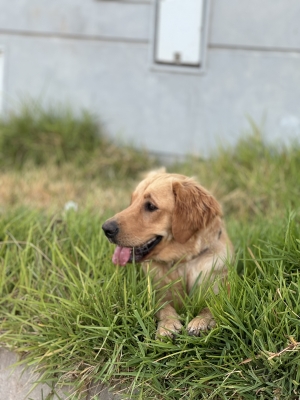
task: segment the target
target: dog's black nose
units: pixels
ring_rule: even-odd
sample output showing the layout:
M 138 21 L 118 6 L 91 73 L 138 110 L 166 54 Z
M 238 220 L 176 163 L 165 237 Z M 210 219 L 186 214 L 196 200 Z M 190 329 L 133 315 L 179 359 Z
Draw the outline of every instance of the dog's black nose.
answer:
M 118 234 L 119 230 L 119 229 L 118 225 L 116 221 L 106 221 L 102 226 L 102 228 L 105 234 L 108 238 L 112 239 Z

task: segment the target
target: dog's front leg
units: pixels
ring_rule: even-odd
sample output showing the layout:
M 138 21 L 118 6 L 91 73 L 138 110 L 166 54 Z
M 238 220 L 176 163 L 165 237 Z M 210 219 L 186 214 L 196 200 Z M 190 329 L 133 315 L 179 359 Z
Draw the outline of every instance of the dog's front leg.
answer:
M 180 332 L 182 328 L 182 325 L 179 319 L 179 317 L 174 308 L 171 304 L 167 304 L 167 305 L 160 309 L 156 314 L 156 316 L 158 320 L 158 325 L 156 334 L 156 338 L 163 337 L 168 337 L 173 338 L 176 334 Z
M 188 333 L 191 336 L 199 336 L 200 332 L 202 331 L 206 331 L 215 327 L 216 323 L 208 307 L 206 307 L 193 319 L 190 321 L 187 327 Z
M 158 290 L 158 299 L 160 306 L 159 310 L 155 313 L 158 323 L 156 334 L 156 338 L 163 337 L 167 337 L 172 338 L 181 331 L 182 327 L 179 316 L 175 310 L 174 303 L 179 306 L 181 303 L 180 299 L 183 298 L 184 287 L 181 280 L 177 279 L 179 278 L 177 271 L 170 271 L 168 265 L 155 263 L 144 263 L 143 266 L 144 272 L 151 277 L 154 284 L 155 289 Z M 167 291 L 165 287 L 169 287 Z

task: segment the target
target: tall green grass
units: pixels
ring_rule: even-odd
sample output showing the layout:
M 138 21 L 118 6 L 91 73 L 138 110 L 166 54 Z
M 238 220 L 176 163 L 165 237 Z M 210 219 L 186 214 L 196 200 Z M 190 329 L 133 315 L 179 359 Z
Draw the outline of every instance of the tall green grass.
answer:
M 32 100 L 23 103 L 21 108 L 0 119 L 0 168 L 5 169 L 16 169 L 21 170 L 29 165 L 43 166 L 48 164 L 62 166 L 69 163 L 80 171 L 82 178 L 89 179 L 97 177 L 101 179 L 122 179 L 129 176 L 135 177 L 142 169 L 152 168 L 156 161 L 144 151 L 138 151 L 132 146 L 119 146 L 107 136 L 99 120 L 89 112 L 83 111 L 77 115 L 69 108 L 56 106 L 44 108 Z
M 85 398 L 86 388 L 99 382 L 108 382 L 125 395 L 142 399 L 298 399 L 300 395 L 300 282 L 299 275 L 300 253 L 300 187 L 299 182 L 300 148 L 276 149 L 266 145 L 260 136 L 255 135 L 240 142 L 235 149 L 223 150 L 208 160 L 191 159 L 183 164 L 173 166 L 173 170 L 195 176 L 215 193 L 222 203 L 228 230 L 236 249 L 236 259 L 229 267 L 229 287 L 221 287 L 219 295 L 204 291 L 194 292 L 191 298 L 186 296 L 183 309 L 178 310 L 185 325 L 206 301 L 217 320 L 217 327 L 197 338 L 188 336 L 185 330 L 172 341 L 155 341 L 155 323 L 153 315 L 158 306 L 155 299 L 155 287 L 142 273 L 139 265 L 116 267 L 110 262 L 113 249 L 101 232 L 101 225 L 106 216 L 100 217 L 93 211 L 59 212 L 55 215 L 22 208 L 0 215 L 0 282 L 1 342 L 24 355 L 24 362 L 35 366 L 42 375 L 42 380 L 55 385 L 71 382 L 75 390 L 73 398 Z
M 117 268 L 111 264 L 111 247 L 100 233 L 101 221 L 87 213 L 70 213 L 61 220 L 19 210 L 18 214 L 8 215 L 1 221 L 1 298 L 0 307 L 2 316 L 1 331 L 1 342 L 26 354 L 25 361 L 42 372 L 44 382 L 73 382 L 78 393 L 83 393 L 87 385 L 100 381 L 116 383 L 130 396 L 136 395 L 140 398 L 180 399 L 184 398 L 223 399 L 239 398 L 248 399 L 290 399 L 299 397 L 299 349 L 300 283 L 299 279 L 300 233 L 296 215 L 292 213 L 276 224 L 262 220 L 248 245 L 239 247 L 236 263 L 229 268 L 230 294 L 225 286 L 217 297 L 210 292 L 207 301 L 218 323 L 217 328 L 197 338 L 188 336 L 184 330 L 174 341 L 162 342 L 155 340 L 155 326 L 153 315 L 157 306 L 154 299 L 155 289 L 144 277 L 139 266 L 130 265 L 125 268 Z M 186 299 L 185 307 L 180 310 L 183 321 L 187 322 L 204 299 L 195 292 L 194 299 Z M 241 264 L 242 274 L 237 274 L 237 263 Z M 262 234 L 258 231 L 265 224 Z M 233 235 L 234 241 L 239 233 Z

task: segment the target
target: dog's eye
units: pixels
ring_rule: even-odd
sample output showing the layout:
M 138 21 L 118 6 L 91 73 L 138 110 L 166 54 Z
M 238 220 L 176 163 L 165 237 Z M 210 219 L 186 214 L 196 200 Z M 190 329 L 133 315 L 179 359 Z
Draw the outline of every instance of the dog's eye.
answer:
M 149 202 L 145 203 L 145 210 L 151 212 L 156 211 L 158 209 L 153 203 Z

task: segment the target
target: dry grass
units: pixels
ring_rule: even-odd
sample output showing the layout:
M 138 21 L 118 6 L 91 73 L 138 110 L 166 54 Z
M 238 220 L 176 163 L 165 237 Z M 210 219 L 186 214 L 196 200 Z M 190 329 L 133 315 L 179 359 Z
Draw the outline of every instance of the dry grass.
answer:
M 33 167 L 24 168 L 22 173 L 12 170 L 0 173 L 0 206 L 2 210 L 20 207 L 26 207 L 32 209 L 43 209 L 52 212 L 61 211 L 68 201 L 73 201 L 78 204 L 79 208 L 89 208 L 101 215 L 107 210 L 115 211 L 119 208 L 128 205 L 129 194 L 132 188 L 132 184 L 130 180 L 127 185 L 120 183 L 112 185 L 103 184 L 100 180 L 93 179 L 89 180 L 82 179 L 70 165 L 59 167 L 55 165 L 50 165 L 37 168 Z

